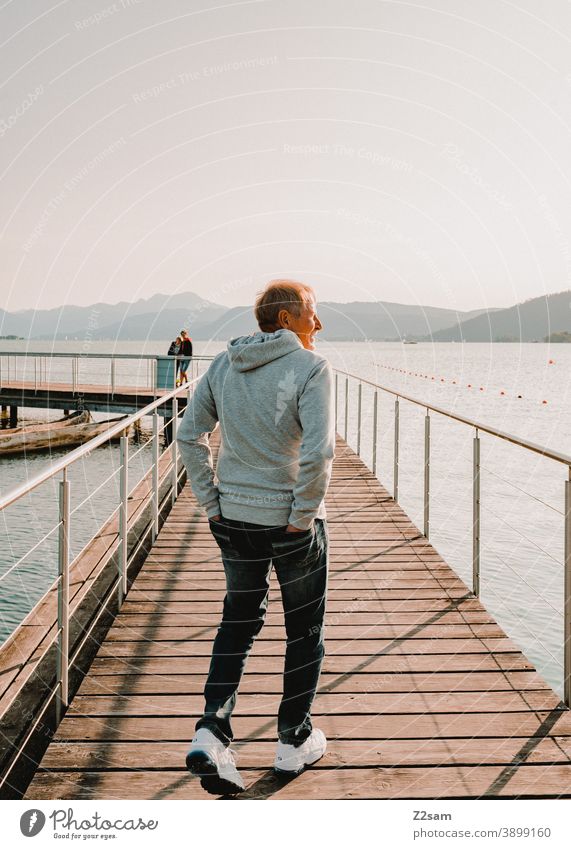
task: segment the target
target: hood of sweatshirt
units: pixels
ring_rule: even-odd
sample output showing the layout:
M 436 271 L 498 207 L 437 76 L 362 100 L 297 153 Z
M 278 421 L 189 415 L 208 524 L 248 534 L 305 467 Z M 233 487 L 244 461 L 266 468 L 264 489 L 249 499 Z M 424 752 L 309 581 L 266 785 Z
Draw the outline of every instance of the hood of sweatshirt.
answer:
M 293 332 L 284 327 L 279 330 L 271 333 L 260 331 L 247 336 L 242 336 L 231 339 L 228 343 L 227 350 L 232 367 L 241 372 L 253 370 L 268 363 L 303 347 L 299 337 Z

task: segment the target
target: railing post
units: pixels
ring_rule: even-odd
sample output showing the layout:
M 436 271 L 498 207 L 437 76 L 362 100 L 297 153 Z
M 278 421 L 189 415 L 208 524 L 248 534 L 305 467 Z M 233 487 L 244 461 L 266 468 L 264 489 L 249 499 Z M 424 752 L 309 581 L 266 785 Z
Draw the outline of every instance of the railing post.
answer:
M 116 380 L 116 376 L 115 361 L 112 357 L 111 362 L 111 397 L 114 397 L 115 392 Z
M 564 561 L 564 701 L 567 707 L 571 707 L 571 466 L 568 470 L 569 478 L 565 483 L 565 538 Z
M 428 409 L 425 418 L 425 442 L 424 465 L 424 534 L 425 538 L 429 539 L 430 509 L 430 417 Z
M 357 455 L 360 456 L 361 434 L 362 408 L 362 384 L 363 383 L 359 382 L 358 389 L 358 401 L 357 424 Z
M 153 362 L 153 373 L 152 378 L 153 382 L 152 387 L 152 391 L 156 394 L 157 390 L 158 380 L 158 360 L 156 357 Z
M 398 502 L 398 488 L 399 466 L 399 397 L 397 396 L 395 400 L 394 417 L 394 459 L 393 482 L 393 495 L 395 502 Z
M 67 479 L 66 469 L 59 488 L 59 516 L 58 569 L 58 642 L 56 675 L 57 681 L 56 716 L 57 725 L 61 720 L 64 707 L 67 707 L 69 699 L 69 574 L 70 552 L 70 483 Z
M 152 513 L 153 519 L 152 540 L 154 543 L 159 531 L 159 416 L 155 409 L 153 416 L 152 464 Z
M 473 445 L 473 555 L 472 559 L 473 573 L 473 591 L 476 596 L 480 596 L 480 441 L 478 429 L 476 429 Z
M 173 477 L 172 486 L 172 505 L 174 505 L 178 494 L 178 455 L 177 444 L 178 406 L 178 398 L 174 397 L 172 400 L 172 427 L 171 431 L 172 435 L 171 449 L 172 453 L 172 473 Z
M 350 378 L 346 377 L 345 382 L 345 408 L 344 431 L 344 438 L 347 442 L 348 432 L 348 399 L 349 379 Z
M 38 358 L 34 356 L 34 389 L 35 393 L 37 393 L 38 387 Z
M 376 389 L 374 393 L 373 406 L 373 434 L 372 457 L 372 470 L 373 474 L 376 474 L 377 452 L 377 414 L 378 396 L 378 392 Z
M 129 450 L 128 435 L 123 435 L 120 439 L 120 458 L 121 462 L 120 481 L 120 508 L 119 512 L 120 522 L 119 573 L 120 579 L 118 589 L 118 602 L 120 607 L 127 591 L 127 557 L 128 535 L 128 472 Z
M 335 401 L 335 433 L 337 433 L 338 425 L 338 374 L 336 371 L 335 376 L 335 397 L 334 395 Z

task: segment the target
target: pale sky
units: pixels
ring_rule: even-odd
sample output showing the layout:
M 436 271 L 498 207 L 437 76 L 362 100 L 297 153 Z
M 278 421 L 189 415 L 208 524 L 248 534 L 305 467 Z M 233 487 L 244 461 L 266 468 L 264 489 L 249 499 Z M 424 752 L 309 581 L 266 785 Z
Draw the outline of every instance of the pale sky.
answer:
M 250 303 L 264 280 L 291 275 L 314 285 L 319 300 L 386 300 L 466 309 L 500 306 L 571 287 L 571 5 L 565 0 L 416 0 L 249 0 L 225 3 L 221 0 L 9 0 L 0 6 L 0 217 L 1 307 L 10 310 L 125 300 L 190 290 L 228 306 Z

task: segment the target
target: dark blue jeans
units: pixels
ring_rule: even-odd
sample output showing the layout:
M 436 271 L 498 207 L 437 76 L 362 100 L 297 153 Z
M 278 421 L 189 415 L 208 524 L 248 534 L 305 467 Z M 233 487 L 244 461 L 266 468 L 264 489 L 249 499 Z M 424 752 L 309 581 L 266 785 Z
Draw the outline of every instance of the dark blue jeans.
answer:
M 328 536 L 325 519 L 315 519 L 312 530 L 287 534 L 285 527 L 274 528 L 226 519 L 219 522 L 210 521 L 210 528 L 221 550 L 226 578 L 226 595 L 223 608 L 223 617 L 215 639 L 209 673 L 205 689 L 205 712 L 195 728 L 207 727 L 227 746 L 233 738 L 231 720 L 239 685 L 253 641 L 263 626 L 268 604 L 270 574 L 273 565 L 280 584 L 287 636 L 282 698 L 278 714 L 278 737 L 284 743 L 301 745 L 312 731 L 310 712 L 317 686 L 324 653 L 323 628 L 326 600 L 328 561 Z

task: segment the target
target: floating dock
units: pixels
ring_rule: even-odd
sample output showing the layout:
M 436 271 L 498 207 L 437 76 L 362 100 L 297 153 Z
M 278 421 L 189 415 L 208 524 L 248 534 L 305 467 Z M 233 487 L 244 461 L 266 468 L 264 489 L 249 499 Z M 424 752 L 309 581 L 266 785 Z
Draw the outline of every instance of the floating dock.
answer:
M 234 721 L 235 747 L 247 791 L 238 798 L 315 799 L 476 798 L 571 797 L 571 713 L 536 670 L 347 444 L 339 438 L 327 503 L 330 540 L 330 574 L 326 628 L 326 656 L 313 712 L 314 722 L 328 737 L 328 752 L 322 760 L 293 780 L 278 778 L 272 770 L 276 741 L 276 715 L 281 691 L 285 636 L 279 588 L 273 576 L 267 621 L 254 646 L 239 693 Z M 203 704 L 202 692 L 224 595 L 224 575 L 218 548 L 187 484 L 177 499 L 45 753 L 25 794 L 26 799 L 211 799 L 185 768 L 184 758 Z

